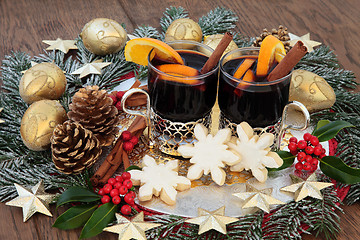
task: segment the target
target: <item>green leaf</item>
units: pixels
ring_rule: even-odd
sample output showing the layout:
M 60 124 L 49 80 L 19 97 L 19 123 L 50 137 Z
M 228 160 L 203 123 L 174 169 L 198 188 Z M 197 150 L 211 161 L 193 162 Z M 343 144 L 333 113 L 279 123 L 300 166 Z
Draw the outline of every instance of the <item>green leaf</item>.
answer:
M 330 123 L 330 121 L 328 120 L 319 120 L 316 127 L 313 132 L 314 134 L 314 131 Z
M 315 130 L 312 135 L 317 136 L 320 142 L 328 141 L 329 140 L 335 137 L 340 130 L 347 127 L 354 127 L 353 125 L 345 121 L 333 121 L 335 122 L 331 122 Z M 322 124 L 325 122 L 321 123 Z
M 57 207 L 72 202 L 93 202 L 101 199 L 101 196 L 93 192 L 81 187 L 71 187 L 63 193 L 60 196 L 57 202 Z
M 268 171 L 278 171 L 289 167 L 293 164 L 295 157 L 294 155 L 289 152 L 285 151 L 278 151 L 276 152 L 283 160 L 283 165 L 278 168 L 268 168 Z
M 93 237 L 102 232 L 105 227 L 111 222 L 115 220 L 115 214 L 117 210 L 117 205 L 115 205 L 111 203 L 107 203 L 101 206 L 102 207 L 97 208 L 91 217 L 85 225 L 80 235 L 80 239 Z
M 339 182 L 345 183 L 346 184 L 352 184 L 359 183 L 360 181 L 360 169 L 353 168 L 345 164 L 340 158 L 332 156 L 326 156 L 321 159 L 319 159 L 320 163 L 320 168 L 324 174 L 333 179 Z
M 98 206 L 97 204 L 93 205 L 83 205 L 75 206 L 69 209 L 57 218 L 53 226 L 54 227 L 65 230 L 72 229 L 74 229 L 82 226 L 86 223 Z
M 125 171 L 126 172 L 130 171 L 131 170 L 143 170 L 141 168 L 135 165 L 132 165 L 128 167 Z

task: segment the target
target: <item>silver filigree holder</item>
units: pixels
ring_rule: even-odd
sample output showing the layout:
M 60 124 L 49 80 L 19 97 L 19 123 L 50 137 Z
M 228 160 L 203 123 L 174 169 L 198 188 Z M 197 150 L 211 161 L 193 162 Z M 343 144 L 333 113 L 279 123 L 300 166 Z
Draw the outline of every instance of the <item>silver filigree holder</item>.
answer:
M 163 118 L 154 112 L 150 105 L 150 98 L 147 92 L 141 89 L 134 88 L 127 91 L 122 98 L 121 103 L 124 112 L 134 115 L 138 115 L 146 118 L 148 128 L 149 146 L 158 148 L 162 152 L 174 156 L 181 156 L 177 150 L 180 145 L 192 143 L 195 141 L 194 134 L 194 128 L 196 124 L 201 123 L 205 126 L 209 128 L 211 121 L 211 113 L 207 114 L 205 117 L 195 121 L 183 123 L 184 122 L 176 122 Z M 147 103 L 146 112 L 142 111 L 134 110 L 127 108 L 125 103 L 127 98 L 135 93 L 144 93 L 147 97 Z
M 301 131 L 306 129 L 310 122 L 310 115 L 308 111 L 302 103 L 295 101 L 290 102 L 284 107 L 281 119 L 274 125 L 263 128 L 257 127 L 253 130 L 259 135 L 260 135 L 266 132 L 271 133 L 275 135 L 275 141 L 273 147 L 276 150 L 280 149 L 281 142 L 284 135 L 287 130 L 290 129 Z M 295 107 L 303 113 L 303 124 L 299 126 L 288 122 L 288 112 L 291 107 Z M 225 128 L 227 127 L 231 129 L 233 135 L 236 135 L 236 128 L 238 124 L 232 122 L 228 119 L 220 112 L 220 128 Z

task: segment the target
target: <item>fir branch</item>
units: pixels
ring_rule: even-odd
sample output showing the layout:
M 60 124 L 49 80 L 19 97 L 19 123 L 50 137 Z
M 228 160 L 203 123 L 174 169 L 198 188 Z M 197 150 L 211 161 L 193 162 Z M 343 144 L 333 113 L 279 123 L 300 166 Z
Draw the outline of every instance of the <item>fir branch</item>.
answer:
M 139 81 L 143 83 L 148 83 L 146 82 L 148 78 L 147 74 L 148 76 L 148 67 L 146 66 L 140 66 L 134 69 L 135 74 L 135 78 L 139 80 Z
M 239 218 L 239 221 L 228 225 L 227 230 L 227 235 L 233 239 L 242 239 L 246 240 L 261 239 L 263 238 L 262 221 L 263 223 L 264 212 L 262 211 L 258 211 L 258 212 L 254 214 L 250 214 Z
M 166 8 L 165 12 L 162 14 L 164 15 L 160 20 L 160 25 L 164 33 L 166 32 L 169 26 L 174 20 L 182 18 L 188 18 L 188 12 L 182 7 L 181 6 L 179 7 L 170 6 L 169 8 Z
M 141 25 L 143 26 L 139 26 L 134 30 L 133 35 L 136 35 L 134 36 L 142 38 L 145 37 L 158 39 L 162 38 L 161 37 L 157 29 L 151 26 L 147 25 Z
M 232 31 L 233 36 L 233 40 L 237 45 L 240 48 L 244 47 L 248 47 L 252 46 L 252 42 L 254 41 L 254 38 L 251 38 L 242 34 L 238 33 Z
M 200 18 L 198 22 L 202 30 L 204 36 L 209 35 L 220 33 L 225 33 L 223 32 L 229 31 L 235 27 L 238 20 L 234 12 L 228 9 L 218 7 L 213 10 L 210 11 L 207 15 Z

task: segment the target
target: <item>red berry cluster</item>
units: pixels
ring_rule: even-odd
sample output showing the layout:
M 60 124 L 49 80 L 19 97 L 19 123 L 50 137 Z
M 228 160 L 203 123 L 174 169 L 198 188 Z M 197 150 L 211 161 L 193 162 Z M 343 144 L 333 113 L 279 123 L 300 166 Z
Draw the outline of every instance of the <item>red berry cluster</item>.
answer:
M 314 136 L 309 133 L 305 133 L 303 136 L 303 140 L 299 140 L 295 137 L 290 137 L 288 148 L 293 155 L 297 156 L 298 161 L 295 165 L 295 169 L 299 171 L 310 171 L 312 172 L 316 170 L 318 166 L 318 159 L 325 157 L 325 150 L 319 142 L 318 137 Z
M 134 147 L 138 142 L 139 141 L 137 137 L 132 135 L 131 132 L 127 131 L 123 131 L 120 137 L 123 141 L 123 149 L 128 152 L 130 152 L 132 151 Z
M 115 91 L 110 93 L 109 97 L 112 98 L 113 102 L 113 106 L 114 104 L 115 106 L 119 111 L 123 111 L 121 104 L 121 100 L 123 96 L 125 93 L 125 91 Z
M 101 200 L 102 204 L 111 202 L 116 205 L 121 204 L 119 203 L 123 202 L 127 203 L 121 206 L 121 213 L 124 215 L 129 215 L 131 212 L 131 207 L 132 207 L 139 212 L 139 208 L 135 205 L 134 200 L 136 196 L 135 192 L 130 189 L 133 187 L 132 181 L 130 179 L 132 175 L 128 172 L 124 172 L 121 176 L 117 176 L 108 180 L 108 183 L 103 186 L 103 188 L 99 189 L 98 194 L 102 196 Z

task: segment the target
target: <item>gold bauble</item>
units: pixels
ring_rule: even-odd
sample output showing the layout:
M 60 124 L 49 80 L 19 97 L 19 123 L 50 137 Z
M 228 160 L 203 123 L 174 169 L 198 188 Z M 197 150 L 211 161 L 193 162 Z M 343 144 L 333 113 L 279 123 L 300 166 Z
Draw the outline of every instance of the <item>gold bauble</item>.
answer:
M 206 36 L 204 38 L 204 42 L 202 43 L 214 49 L 217 47 L 224 35 L 222 34 L 214 34 L 216 35 L 212 35 Z M 225 50 L 223 54 L 224 55 L 229 52 L 238 48 L 238 47 L 234 41 L 232 39 L 228 46 Z
M 115 53 L 121 50 L 124 46 L 126 42 L 127 37 L 127 33 L 121 25 L 115 21 L 111 19 L 103 18 L 96 18 L 87 23 L 84 27 L 80 35 L 83 41 L 85 47 L 91 52 L 98 55 L 105 55 Z
M 64 74 L 62 70 L 56 65 L 52 63 L 44 62 L 35 65 L 26 71 L 22 77 L 19 84 L 19 91 L 20 95 L 26 103 L 30 104 L 36 101 L 47 99 L 54 100 L 59 99 L 65 91 L 67 82 Z
M 40 151 L 48 149 L 50 146 L 50 139 L 57 124 L 63 123 L 67 118 L 66 111 L 58 101 L 52 100 L 42 100 L 32 103 L 24 114 L 21 121 L 20 133 L 23 141 L 26 146 L 30 149 L 34 151 Z
M 299 101 L 305 105 L 309 112 L 315 112 L 324 109 L 330 108 L 334 104 L 336 100 L 336 96 L 334 91 L 332 87 L 327 83 L 325 79 L 311 72 L 304 70 L 297 70 L 293 71 L 290 86 L 289 101 Z
M 165 40 L 166 42 L 178 40 L 189 40 L 194 41 L 201 42 L 202 38 L 202 31 L 198 23 L 190 19 L 185 18 L 181 18 L 172 22 L 168 28 L 165 34 Z

